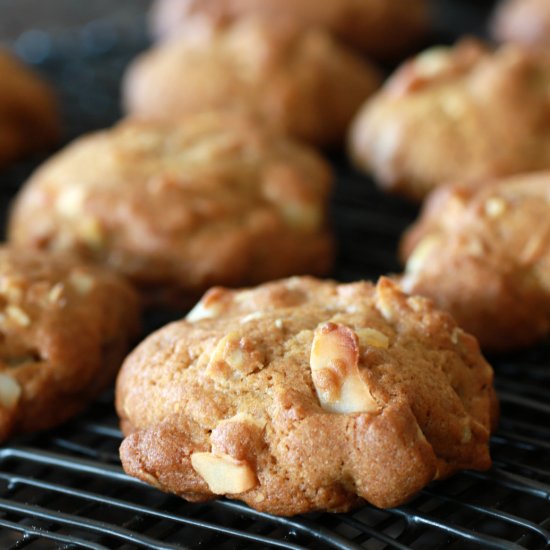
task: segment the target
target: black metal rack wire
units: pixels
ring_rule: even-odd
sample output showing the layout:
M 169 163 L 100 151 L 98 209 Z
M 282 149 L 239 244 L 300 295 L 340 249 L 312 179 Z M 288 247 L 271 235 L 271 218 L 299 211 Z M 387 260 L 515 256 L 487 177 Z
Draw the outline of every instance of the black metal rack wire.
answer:
M 55 430 L 24 437 L 0 449 L 0 549 L 87 548 L 91 549 L 180 548 L 261 549 L 265 548 L 365 549 L 460 549 L 464 548 L 539 549 L 550 547 L 550 342 L 523 353 L 492 358 L 497 374 L 497 385 L 502 407 L 501 424 L 491 443 L 494 466 L 489 472 L 464 472 L 446 481 L 433 483 L 406 505 L 392 510 L 379 510 L 367 505 L 349 514 L 318 513 L 290 518 L 275 517 L 255 511 L 240 503 L 222 499 L 203 504 L 191 504 L 147 486 L 123 473 L 117 456 L 121 436 L 114 411 L 112 393 L 107 393 L 80 416 Z M 114 28 L 108 20 L 95 22 L 92 26 L 47 37 L 47 56 L 32 50 L 38 69 L 50 77 L 59 89 L 69 137 L 110 124 L 118 117 L 118 79 L 126 62 L 145 45 L 143 22 L 140 18 L 131 30 Z M 335 228 L 341 248 L 335 277 L 345 280 L 369 278 L 400 269 L 394 255 L 399 235 L 417 213 L 414 207 L 398 199 L 381 195 L 369 181 L 349 167 L 342 157 L 333 157 L 339 181 L 333 205 Z M 0 214 L 4 217 L 11 197 L 40 159 L 35 159 L 0 173 Z M 461 15 L 479 22 L 480 2 L 460 5 Z M 150 329 L 163 321 L 149 318 Z M 474 10 L 465 14 L 466 5 Z

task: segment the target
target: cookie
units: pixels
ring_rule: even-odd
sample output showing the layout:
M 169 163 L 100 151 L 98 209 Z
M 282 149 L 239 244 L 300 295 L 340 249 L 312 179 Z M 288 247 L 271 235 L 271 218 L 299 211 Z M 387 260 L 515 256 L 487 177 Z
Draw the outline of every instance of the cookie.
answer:
M 449 181 L 473 181 L 550 168 L 550 105 L 547 100 L 550 83 L 550 53 L 531 52 L 520 46 L 510 44 L 491 52 L 477 42 L 465 41 L 452 48 L 438 48 L 429 50 L 401 67 L 381 92 L 365 105 L 354 121 L 350 137 L 350 153 L 357 166 L 372 173 L 383 189 L 400 193 L 414 200 L 422 200 L 430 190 Z
M 537 47 L 550 48 L 550 4 L 545 0 L 505 0 L 498 5 L 491 24 L 491 31 L 494 38 L 501 42 L 514 42 Z
M 16 434 L 50 428 L 68 419 L 81 410 L 112 382 L 137 332 L 139 323 L 138 299 L 133 289 L 119 277 L 105 270 L 85 265 L 70 258 L 14 249 L 3 246 L 0 250 L 0 442 Z
M 327 227 L 326 212 L 332 180 L 330 168 L 315 151 L 273 132 L 256 120 L 235 112 L 198 114 L 182 123 L 127 120 L 111 129 L 80 138 L 37 170 L 17 198 L 10 216 L 9 237 L 13 243 L 36 249 L 69 251 L 84 259 L 107 265 L 129 278 L 141 289 L 144 299 L 150 303 L 174 305 L 194 303 L 201 293 L 214 284 L 235 285 L 251 284 L 294 274 L 323 274 L 331 268 L 333 253 L 332 237 Z
M 550 240 L 550 172 L 510 177 L 479 188 L 459 184 L 435 191 L 427 202 L 420 218 L 404 237 L 402 244 L 402 256 L 407 260 L 406 273 L 402 280 L 404 290 L 431 297 L 441 308 L 450 312 L 464 329 L 477 336 L 483 349 L 502 351 L 527 346 L 550 335 L 550 252 L 547 247 Z
M 167 38 L 195 31 L 198 28 L 227 25 L 239 18 L 249 15 L 263 16 L 272 19 L 283 14 L 305 27 L 317 26 L 333 34 L 342 41 L 366 54 L 383 59 L 392 59 L 405 53 L 422 39 L 429 26 L 429 3 L 425 0 L 326 0 L 319 2 L 308 0 L 192 0 L 184 1 L 178 0 L 157 0 L 153 5 L 150 17 L 152 33 L 158 38 Z
M 60 131 L 60 124 L 53 92 L 48 85 L 41 81 L 38 76 L 19 62 L 6 50 L 0 49 L 0 168 L 28 153 L 39 151 L 54 144 L 59 137 Z
M 490 466 L 488 438 L 497 416 L 492 370 L 480 354 L 476 340 L 458 328 L 450 316 L 434 309 L 427 299 L 404 295 L 392 281 L 383 278 L 375 285 L 365 282 L 343 284 L 306 278 L 292 278 L 241 291 L 214 288 L 207 293 L 185 320 L 173 323 L 148 337 L 126 360 L 117 380 L 116 404 L 125 438 L 120 449 L 123 467 L 128 474 L 191 501 L 204 501 L 221 495 L 241 500 L 257 510 L 286 516 L 315 510 L 344 511 L 366 500 L 381 508 L 400 505 L 432 480 L 444 478 L 463 468 L 485 469 Z
M 124 88 L 125 107 L 127 111 L 141 117 L 156 118 L 170 118 L 187 115 L 207 109 L 229 109 L 250 110 L 261 116 L 272 126 L 315 145 L 326 146 L 338 144 L 343 138 L 352 116 L 361 104 L 380 84 L 379 72 L 321 30 L 300 31 L 300 27 L 288 21 L 272 21 L 253 18 L 240 21 L 229 27 L 198 38 L 186 36 L 162 44 L 140 56 L 130 67 L 125 75 Z

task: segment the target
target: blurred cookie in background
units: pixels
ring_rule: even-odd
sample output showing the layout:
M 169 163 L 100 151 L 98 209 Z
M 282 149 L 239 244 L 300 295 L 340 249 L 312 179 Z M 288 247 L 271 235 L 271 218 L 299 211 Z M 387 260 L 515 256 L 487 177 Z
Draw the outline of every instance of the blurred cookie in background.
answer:
M 60 138 L 60 122 L 53 90 L 34 73 L 20 62 L 7 49 L 0 49 L 0 168 L 20 158 L 29 153 L 40 151 L 52 146 Z
M 405 291 L 424 295 L 433 299 L 439 307 L 451 313 L 462 327 L 479 339 L 482 348 L 489 350 L 509 350 L 533 344 L 550 335 L 550 171 L 536 174 L 516 176 L 487 183 L 479 189 L 471 185 L 454 185 L 438 189 L 430 196 L 419 219 L 405 235 L 402 241 L 402 255 L 406 262 L 406 272 L 400 283 Z
M 124 80 L 124 102 L 127 112 L 142 117 L 171 119 L 211 108 L 237 108 L 251 110 L 261 115 L 270 125 L 317 146 L 333 146 L 342 142 L 350 121 L 362 102 L 377 89 L 381 81 L 377 70 L 322 30 L 311 29 L 304 31 L 292 21 L 246 18 L 228 27 L 202 35 L 185 36 L 163 43 L 140 56 L 129 68 Z
M 550 168 L 550 54 L 542 51 L 531 51 L 520 45 L 505 45 L 494 51 L 473 40 L 465 40 L 450 48 L 442 47 L 430 49 L 402 65 L 387 82 L 382 90 L 366 103 L 355 119 L 349 137 L 350 156 L 358 167 L 373 174 L 378 184 L 384 189 L 402 194 L 419 202 L 435 187 L 452 180 L 479 181 L 489 178 Z
M 498 42 L 516 42 L 531 46 L 550 48 L 550 2 L 546 0 L 504 0 L 497 7 L 491 23 L 491 34 Z
M 85 259 L 109 266 L 132 280 L 138 287 L 147 303 L 183 307 L 213 284 L 244 285 L 294 274 L 325 274 L 333 264 L 333 243 L 327 220 L 327 208 L 332 181 L 331 168 L 314 150 L 270 130 L 256 118 L 241 113 L 211 112 L 191 117 L 182 122 L 126 120 L 111 129 L 81 137 L 49 160 L 33 174 L 15 201 L 9 225 L 9 238 L 15 244 L 39 250 L 65 250 Z
M 271 20 L 275 17 L 285 16 L 305 27 L 317 26 L 325 29 L 350 46 L 368 55 L 383 59 L 393 59 L 404 54 L 424 37 L 429 27 L 429 2 L 424 0 L 251 0 L 157 0 L 153 5 L 150 16 L 150 24 L 152 33 L 155 37 L 164 39 L 194 31 L 199 28 L 226 26 L 242 16 L 253 15 L 264 16 Z

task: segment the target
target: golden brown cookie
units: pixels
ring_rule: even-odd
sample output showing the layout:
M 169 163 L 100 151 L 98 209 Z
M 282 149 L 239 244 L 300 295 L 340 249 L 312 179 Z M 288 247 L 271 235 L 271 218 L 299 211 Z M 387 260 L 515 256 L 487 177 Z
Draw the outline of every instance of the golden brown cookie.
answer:
M 331 169 L 315 151 L 267 129 L 255 119 L 232 113 L 212 112 L 192 117 L 182 123 L 127 120 L 111 129 L 82 137 L 43 165 L 30 179 L 14 204 L 9 225 L 9 238 L 13 243 L 37 249 L 70 251 L 85 259 L 108 265 L 128 277 L 139 286 L 146 301 L 173 304 L 199 295 L 214 284 L 234 285 L 251 284 L 293 274 L 324 274 L 332 264 L 332 238 L 327 227 L 326 210 L 331 184 Z
M 477 190 L 471 186 L 456 185 L 439 189 L 432 194 L 426 204 L 422 215 L 405 236 L 402 243 L 402 255 L 407 261 L 406 273 L 401 282 L 404 290 L 430 297 L 443 309 L 449 311 L 463 328 L 478 337 L 483 348 L 495 350 L 506 350 L 529 345 L 550 334 L 550 195 L 550 172 L 511 177 L 488 184 Z
M 13 249 L 0 246 L 0 442 L 15 434 L 49 428 L 66 420 L 81 410 L 113 381 L 125 355 L 137 334 L 139 319 L 138 298 L 132 288 L 118 276 L 97 267 L 88 266 L 64 256 L 53 256 L 38 252 Z
M 516 42 L 530 46 L 550 48 L 550 3 L 546 0 L 504 0 L 498 6 L 491 24 L 492 35 L 500 42 Z
M 463 181 L 478 180 L 550 168 L 550 104 L 548 100 L 550 85 L 550 53 L 530 52 L 518 45 L 505 45 L 493 53 L 474 41 L 463 41 L 453 48 L 435 48 L 420 55 L 400 68 L 379 94 L 366 104 L 354 121 L 350 137 L 350 154 L 359 167 L 373 173 L 381 187 L 420 200 L 432 189 L 443 183 L 459 179 Z
M 32 72 L 24 66 L 5 50 L 0 49 L 0 167 L 5 165 L 27 153 L 41 150 L 50 146 L 58 139 L 60 132 L 60 123 L 54 98 L 53 91 Z
M 316 145 L 326 146 L 338 144 L 343 138 L 350 120 L 359 106 L 380 84 L 379 72 L 321 30 L 300 31 L 300 27 L 288 21 L 247 19 L 199 38 L 186 36 L 160 45 L 139 57 L 130 67 L 125 77 L 124 87 L 125 107 L 128 112 L 147 118 L 171 118 L 188 115 L 206 109 L 228 108 L 252 111 L 262 116 L 270 125 Z
M 192 501 L 204 501 L 220 495 L 236 498 L 261 511 L 289 515 L 317 510 L 344 511 L 366 500 L 381 508 L 402 504 L 433 479 L 443 478 L 463 468 L 485 469 L 490 466 L 488 440 L 498 409 L 492 383 L 493 371 L 480 354 L 476 340 L 459 329 L 449 315 L 435 310 L 427 299 L 404 295 L 393 282 L 383 278 L 375 285 L 365 282 L 343 284 L 306 278 L 292 278 L 237 292 L 217 287 L 209 291 L 185 320 L 173 323 L 148 337 L 127 359 L 117 381 L 116 405 L 126 437 L 121 446 L 121 459 L 126 473 Z
M 195 31 L 197 27 L 224 26 L 244 16 L 255 15 L 266 17 L 270 19 L 283 15 L 306 27 L 317 26 L 327 30 L 352 47 L 379 58 L 394 58 L 403 54 L 423 37 L 429 25 L 429 3 L 425 0 L 324 0 L 320 1 L 308 0 L 157 0 L 153 5 L 151 13 L 151 26 L 153 34 L 159 38 L 171 37 Z

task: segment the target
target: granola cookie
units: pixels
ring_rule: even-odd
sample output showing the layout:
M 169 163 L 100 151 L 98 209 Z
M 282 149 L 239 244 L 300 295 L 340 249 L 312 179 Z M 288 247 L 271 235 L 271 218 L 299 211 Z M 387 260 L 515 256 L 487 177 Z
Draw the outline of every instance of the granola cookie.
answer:
M 236 113 L 198 114 L 181 123 L 127 120 L 111 129 L 82 137 L 43 165 L 29 180 L 14 204 L 9 225 L 9 238 L 13 243 L 37 249 L 69 251 L 84 259 L 107 265 L 128 277 L 139 287 L 145 300 L 153 304 L 185 305 L 214 284 L 235 285 L 252 284 L 294 274 L 323 274 L 332 264 L 332 238 L 327 227 L 326 210 L 331 184 L 331 169 L 315 151 L 271 131 L 254 119 Z
M 253 18 L 239 21 L 233 25 L 199 38 L 186 36 L 162 44 L 140 56 L 130 67 L 125 77 L 124 87 L 125 107 L 128 112 L 147 118 L 172 118 L 208 109 L 227 108 L 253 111 L 261 116 L 271 125 L 315 145 L 326 146 L 338 144 L 343 138 L 353 115 L 362 102 L 377 88 L 380 82 L 378 71 L 321 30 L 300 31 L 300 27 L 288 21 L 261 20 Z
M 13 249 L 3 246 L 0 250 L 0 442 L 15 434 L 49 428 L 66 420 L 81 410 L 112 382 L 138 330 L 139 315 L 137 294 L 121 278 L 105 270 L 85 265 L 67 257 L 58 257 L 37 252 Z
M 484 185 L 481 189 L 459 184 L 437 190 L 430 197 L 419 220 L 406 234 L 402 243 L 402 256 L 407 261 L 406 272 L 401 282 L 405 290 L 430 297 L 443 309 L 449 311 L 463 328 L 478 337 L 483 348 L 494 350 L 507 350 L 530 345 L 550 334 L 550 188 L 550 172 L 512 177 Z
M 323 28 L 351 46 L 369 55 L 384 59 L 397 57 L 405 53 L 425 35 L 429 25 L 429 3 L 425 0 L 324 0 L 320 1 L 310 0 L 156 0 L 151 11 L 151 29 L 156 38 L 165 38 L 195 31 L 197 27 L 224 26 L 243 16 L 258 15 L 270 18 L 277 17 L 283 14 L 306 27 L 316 26 Z
M 449 181 L 479 180 L 550 168 L 550 104 L 547 99 L 550 86 L 550 53 L 529 51 L 518 45 L 506 45 L 493 52 L 474 41 L 463 41 L 453 48 L 435 48 L 420 55 L 400 68 L 379 94 L 366 104 L 355 120 L 350 136 L 351 156 L 359 167 L 373 173 L 381 187 L 420 201 L 433 188 Z
M 550 3 L 546 0 L 505 0 L 499 4 L 493 18 L 491 26 L 492 35 L 500 42 L 517 42 L 530 46 L 550 48 Z
M 58 139 L 60 132 L 60 124 L 55 101 L 52 90 L 29 69 L 24 66 L 18 61 L 6 50 L 0 48 L 0 168 L 27 153 L 41 150 L 50 146 Z
M 255 509 L 276 514 L 289 515 L 317 510 L 344 511 L 366 500 L 381 508 L 402 504 L 432 480 L 446 477 L 462 468 L 487 469 L 491 464 L 487 442 L 497 416 L 492 370 L 480 354 L 476 340 L 458 328 L 450 316 L 434 309 L 427 299 L 404 295 L 392 281 L 383 278 L 375 285 L 365 282 L 342 284 L 305 278 L 293 278 L 235 292 L 218 287 L 209 291 L 185 320 L 173 323 L 148 337 L 127 359 L 117 381 L 116 404 L 125 438 L 121 447 L 121 459 L 126 473 L 191 501 L 204 501 L 221 495 L 242 500 Z

